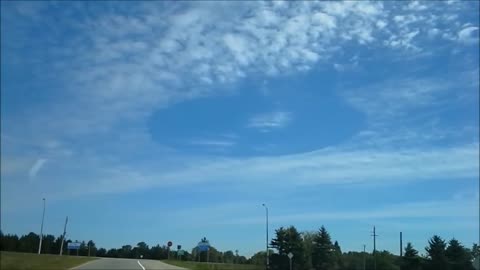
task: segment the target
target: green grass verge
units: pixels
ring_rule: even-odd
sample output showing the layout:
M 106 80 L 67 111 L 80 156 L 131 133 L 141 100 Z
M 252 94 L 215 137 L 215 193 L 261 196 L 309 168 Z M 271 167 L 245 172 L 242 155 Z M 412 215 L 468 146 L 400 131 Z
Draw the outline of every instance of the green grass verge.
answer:
M 233 264 L 213 263 L 197 262 L 187 261 L 165 260 L 162 261 L 166 263 L 177 266 L 186 268 L 192 270 L 264 270 L 264 267 L 258 265 L 238 264 Z
M 95 259 L 95 258 L 71 256 L 65 256 L 53 255 L 41 254 L 41 255 L 29 253 L 6 252 L 2 251 L 0 254 L 0 269 L 11 270 L 65 270 L 80 265 L 84 263 Z

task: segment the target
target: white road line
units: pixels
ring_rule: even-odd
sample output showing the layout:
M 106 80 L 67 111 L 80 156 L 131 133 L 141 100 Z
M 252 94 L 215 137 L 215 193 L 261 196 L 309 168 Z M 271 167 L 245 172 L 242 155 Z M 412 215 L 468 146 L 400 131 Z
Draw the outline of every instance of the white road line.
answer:
M 145 267 L 141 264 L 139 260 L 137 260 L 137 262 L 142 269 L 145 270 L 146 270 Z

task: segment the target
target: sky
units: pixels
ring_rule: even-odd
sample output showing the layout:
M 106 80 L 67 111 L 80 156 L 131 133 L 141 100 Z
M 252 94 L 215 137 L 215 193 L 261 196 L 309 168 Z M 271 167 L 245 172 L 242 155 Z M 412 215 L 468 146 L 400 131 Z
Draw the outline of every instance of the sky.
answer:
M 479 1 L 353 2 L 110 2 L 1 2 L 1 228 L 4 233 L 24 234 L 41 231 L 42 198 L 46 198 L 44 233 L 61 235 L 66 215 L 69 219 L 67 237 L 73 240 L 93 240 L 97 246 L 112 248 L 144 241 L 150 246 L 171 241 L 189 251 L 205 236 L 219 250 L 236 250 L 247 257 L 265 248 L 265 203 L 268 207 L 270 238 L 278 227 L 294 225 L 301 231 L 317 231 L 323 224 L 345 251 L 373 250 L 371 231 L 376 226 L 377 248 L 399 254 L 399 232 L 423 254 L 429 238 L 436 234 L 448 240 L 454 237 L 470 248 L 479 238 Z

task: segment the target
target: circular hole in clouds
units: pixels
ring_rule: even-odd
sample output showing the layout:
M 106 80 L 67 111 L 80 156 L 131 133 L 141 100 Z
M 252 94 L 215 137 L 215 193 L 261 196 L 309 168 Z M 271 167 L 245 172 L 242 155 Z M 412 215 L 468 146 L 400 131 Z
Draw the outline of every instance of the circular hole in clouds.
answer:
M 288 87 L 279 80 L 276 85 L 272 85 L 276 90 L 273 96 L 264 96 L 261 92 L 247 89 L 241 89 L 234 95 L 203 98 L 177 104 L 165 109 L 160 110 L 153 114 L 149 122 L 149 127 L 152 138 L 157 142 L 189 153 L 206 154 L 204 153 L 240 156 L 288 154 L 311 151 L 343 142 L 358 132 L 364 125 L 364 118 L 345 103 L 331 91 L 309 91 L 310 84 L 302 82 L 298 83 L 289 82 Z M 297 89 L 302 86 L 305 91 L 293 91 L 288 89 Z

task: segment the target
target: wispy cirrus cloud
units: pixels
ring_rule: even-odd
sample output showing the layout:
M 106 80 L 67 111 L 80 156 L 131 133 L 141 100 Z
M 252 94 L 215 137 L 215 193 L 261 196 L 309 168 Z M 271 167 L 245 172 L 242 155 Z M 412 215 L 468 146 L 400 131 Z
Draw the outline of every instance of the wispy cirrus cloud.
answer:
M 30 168 L 29 172 L 29 176 L 31 180 L 35 178 L 37 175 L 39 171 L 40 171 L 47 161 L 47 159 L 41 158 L 39 159 L 37 159 L 33 166 Z
M 452 98 L 459 98 L 456 92 L 462 91 L 471 98 L 464 102 L 471 102 L 474 98 L 476 94 L 469 82 L 464 80 L 464 76 L 459 76 L 448 80 L 435 78 L 417 78 L 409 77 L 401 79 L 398 78 L 393 81 L 385 81 L 367 86 L 367 87 L 359 89 L 349 89 L 341 92 L 345 99 L 354 107 L 367 114 L 370 120 L 377 121 L 385 120 L 389 121 L 394 118 L 398 120 L 404 117 L 413 117 L 409 113 L 412 109 L 427 108 L 432 109 L 447 104 Z
M 190 142 L 190 144 L 195 145 L 205 146 L 220 147 L 230 147 L 235 145 L 236 144 L 234 141 L 224 140 L 194 140 Z
M 478 35 L 479 28 L 475 26 L 467 26 L 458 32 L 458 40 L 463 43 L 468 44 L 474 44 L 479 42 Z M 477 34 L 474 33 L 477 32 Z
M 294 205 L 273 201 L 271 203 L 277 207 L 281 205 L 281 209 L 276 209 L 275 213 L 270 216 L 270 222 L 276 226 L 288 226 L 294 223 L 311 222 L 319 224 L 331 222 L 339 222 L 352 221 L 361 223 L 366 222 L 379 224 L 397 222 L 393 227 L 397 227 L 402 223 L 408 223 L 412 220 L 421 220 L 430 225 L 430 228 L 434 227 L 436 222 L 448 219 L 455 219 L 464 221 L 468 221 L 469 226 L 475 225 L 473 221 L 479 217 L 478 194 L 472 196 L 458 197 L 456 196 L 439 200 L 419 200 L 402 203 L 393 203 L 379 206 L 375 206 L 370 209 L 359 208 L 355 210 L 338 210 L 334 212 L 320 209 L 315 211 L 307 210 L 301 211 Z M 259 201 L 237 201 L 219 205 L 215 204 L 199 206 L 181 209 L 176 212 L 170 214 L 172 219 L 176 219 L 184 216 L 190 216 L 195 222 L 189 220 L 188 224 L 182 224 L 187 226 L 194 224 L 204 224 L 204 226 L 218 226 L 227 225 L 231 226 L 260 225 L 265 224 L 265 217 L 262 215 L 253 215 L 249 214 L 263 202 Z M 422 227 L 426 224 L 413 223 L 409 230 L 414 231 L 418 225 Z M 215 218 L 210 218 L 209 213 L 214 213 Z
M 256 128 L 263 132 L 268 132 L 274 129 L 278 129 L 286 127 L 292 120 L 292 113 L 288 112 L 280 111 L 273 112 L 267 113 L 253 116 L 249 121 L 247 126 L 251 128 Z
M 389 205 L 370 210 L 350 211 L 342 211 L 330 212 L 320 211 L 292 214 L 284 214 L 271 217 L 271 222 L 275 224 L 282 224 L 287 225 L 294 222 L 317 221 L 315 222 L 354 220 L 369 220 L 370 222 L 383 220 L 409 218 L 424 219 L 447 218 L 478 218 L 478 199 L 471 198 L 459 200 L 454 199 L 439 201 L 422 201 L 399 204 Z M 264 220 L 260 217 L 242 218 L 219 220 L 218 223 L 223 224 L 263 224 Z
M 173 162 L 161 166 L 157 163 L 129 164 L 112 164 L 98 159 L 79 161 L 75 166 L 90 167 L 88 173 L 71 169 L 68 163 L 60 164 L 54 169 L 48 168 L 43 173 L 47 182 L 49 175 L 60 177 L 65 173 L 69 174 L 73 172 L 84 180 L 80 183 L 58 183 L 59 195 L 68 193 L 68 197 L 108 193 L 120 193 L 157 187 L 173 187 L 196 183 L 210 184 L 221 183 L 217 188 L 229 190 L 234 186 L 238 190 L 249 189 L 254 182 L 256 186 L 274 186 L 279 189 L 305 186 L 362 184 L 363 185 L 396 185 L 400 182 L 405 183 L 412 182 L 435 181 L 443 179 L 469 179 L 477 177 L 479 168 L 478 143 L 462 146 L 437 149 L 373 150 L 325 149 L 302 154 L 268 157 L 234 158 L 220 157 L 181 159 L 181 163 Z M 91 182 L 91 188 L 84 183 Z M 95 162 L 98 166 L 92 167 Z

